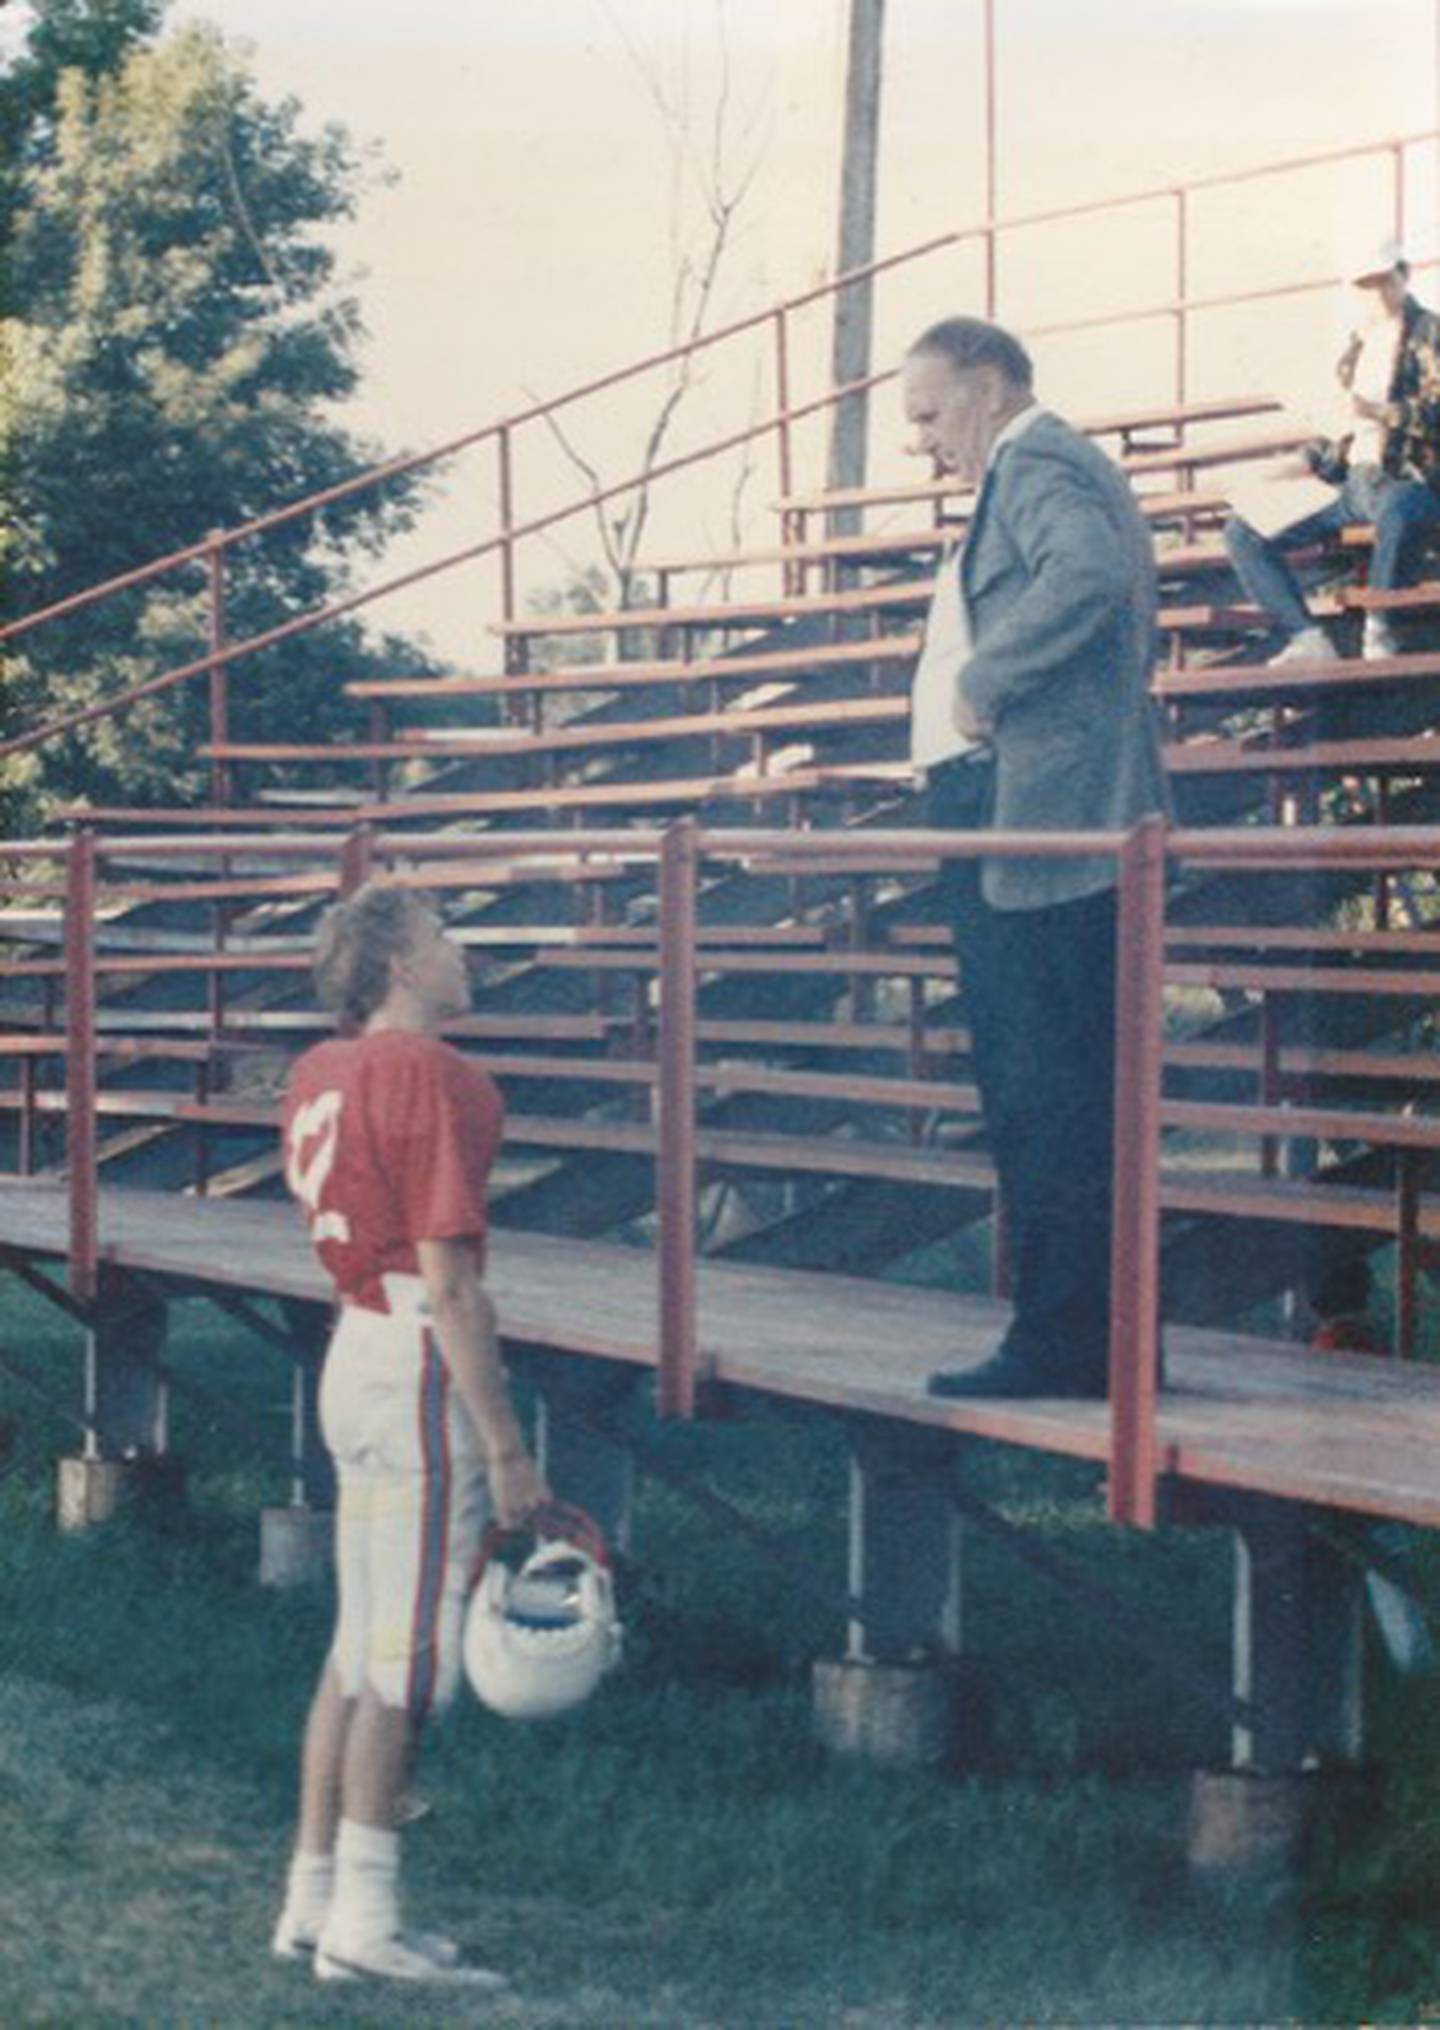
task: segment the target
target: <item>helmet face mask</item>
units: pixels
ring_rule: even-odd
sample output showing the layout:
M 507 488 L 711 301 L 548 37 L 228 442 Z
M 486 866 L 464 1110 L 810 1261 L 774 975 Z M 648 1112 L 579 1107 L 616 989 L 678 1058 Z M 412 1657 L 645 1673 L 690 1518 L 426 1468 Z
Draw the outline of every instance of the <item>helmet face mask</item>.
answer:
M 498 1555 L 505 1533 L 487 1531 L 477 1579 L 467 1608 L 463 1646 L 465 1673 L 480 1702 L 508 1719 L 538 1719 L 556 1716 L 582 1704 L 619 1659 L 623 1631 L 615 1615 L 612 1583 L 604 1543 L 593 1523 L 581 1512 L 554 1504 L 541 1515 L 540 1528 L 553 1527 L 557 1534 L 540 1542 L 516 1569 Z

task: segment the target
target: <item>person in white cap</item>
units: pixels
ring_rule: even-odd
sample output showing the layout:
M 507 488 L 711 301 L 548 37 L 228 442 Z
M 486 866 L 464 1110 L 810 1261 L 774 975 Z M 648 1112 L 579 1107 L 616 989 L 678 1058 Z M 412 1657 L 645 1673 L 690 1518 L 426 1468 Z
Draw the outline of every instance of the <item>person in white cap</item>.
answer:
M 1287 636 L 1274 662 L 1333 661 L 1337 654 L 1327 634 L 1312 617 L 1286 553 L 1318 542 L 1349 526 L 1374 523 L 1374 545 L 1368 585 L 1386 592 L 1417 582 L 1426 545 L 1440 527 L 1440 318 L 1409 294 L 1409 262 L 1399 242 L 1387 239 L 1352 279 L 1355 288 L 1373 293 L 1380 315 L 1367 335 L 1354 334 L 1337 364 L 1337 376 L 1346 399 L 1351 427 L 1335 438 L 1319 440 L 1308 452 L 1313 471 L 1338 489 L 1332 502 L 1267 538 L 1238 514 L 1226 524 L 1224 543 L 1241 586 Z M 1361 655 L 1372 661 L 1395 655 L 1398 646 L 1387 614 L 1374 610 L 1365 615 Z

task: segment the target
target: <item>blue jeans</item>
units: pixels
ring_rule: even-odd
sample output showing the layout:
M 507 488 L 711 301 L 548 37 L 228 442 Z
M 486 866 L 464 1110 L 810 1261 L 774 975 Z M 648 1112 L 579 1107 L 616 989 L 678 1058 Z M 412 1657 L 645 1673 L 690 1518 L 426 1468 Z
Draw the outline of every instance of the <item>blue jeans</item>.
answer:
M 1440 499 L 1425 482 L 1392 479 L 1370 464 L 1353 469 L 1330 504 L 1267 539 L 1239 517 L 1232 517 L 1224 529 L 1224 544 L 1242 588 L 1290 637 L 1313 625 L 1300 587 L 1285 553 L 1317 543 L 1347 527 L 1374 521 L 1375 539 L 1369 581 L 1373 589 L 1390 590 L 1417 581 L 1426 540 L 1440 525 Z

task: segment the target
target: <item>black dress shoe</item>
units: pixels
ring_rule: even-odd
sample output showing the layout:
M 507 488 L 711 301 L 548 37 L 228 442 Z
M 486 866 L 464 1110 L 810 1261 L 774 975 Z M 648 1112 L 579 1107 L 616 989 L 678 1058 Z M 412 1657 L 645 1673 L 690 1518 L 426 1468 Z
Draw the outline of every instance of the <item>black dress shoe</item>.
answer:
M 1044 1368 L 1003 1350 L 970 1369 L 935 1371 L 926 1384 L 930 1395 L 950 1399 L 989 1398 L 1028 1399 L 1049 1398 L 1104 1399 L 1108 1392 L 1108 1373 L 1105 1367 L 1084 1366 L 1067 1369 Z

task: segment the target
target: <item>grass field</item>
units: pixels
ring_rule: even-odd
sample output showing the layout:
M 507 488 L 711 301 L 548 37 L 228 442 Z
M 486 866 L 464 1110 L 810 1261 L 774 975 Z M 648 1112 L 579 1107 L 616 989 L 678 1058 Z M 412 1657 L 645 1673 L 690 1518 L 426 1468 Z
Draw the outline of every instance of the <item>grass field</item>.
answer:
M 466 1702 L 428 1747 L 417 1782 L 435 1809 L 408 1837 L 416 1913 L 463 1936 L 515 1979 L 513 1997 L 477 2012 L 383 1992 L 324 1991 L 264 1949 L 288 1842 L 295 1737 L 327 1631 L 323 1597 L 267 1595 L 254 1582 L 256 1508 L 284 1495 L 283 1469 L 259 1466 L 225 1426 L 193 1407 L 176 1418 L 192 1486 L 184 1527 L 128 1521 L 66 1540 L 51 1525 L 53 1459 L 74 1437 L 29 1396 L 0 1390 L 0 1410 L 22 1417 L 22 1447 L 0 1497 L 0 2023 L 235 2026 L 480 2021 L 523 2026 L 871 2026 L 1421 2022 L 1440 1995 L 1440 1683 L 1374 1676 L 1372 1739 L 1389 1775 L 1383 1817 L 1345 1848 L 1318 1853 L 1301 1883 L 1218 1896 L 1189 1886 L 1181 1850 L 1188 1771 L 1225 1757 L 1224 1724 L 1201 1704 L 1176 1697 L 1064 1599 L 982 1541 L 967 1566 L 967 1623 L 990 1703 L 957 1774 L 895 1774 L 825 1759 L 810 1739 L 808 1664 L 840 1641 L 833 1618 L 667 1490 L 647 1486 L 625 1609 L 631 1637 L 627 1666 L 584 1714 L 542 1730 L 507 1728 Z M 986 1493 L 1133 1600 L 1190 1666 L 1223 1671 L 1227 1640 L 1228 1549 L 1210 1532 L 1145 1541 L 1106 1528 L 1089 1471 L 993 1451 L 976 1463 Z M 843 1454 L 829 1425 L 770 1420 L 665 1434 L 668 1456 L 801 1544 L 832 1580 L 841 1573 Z M 285 1375 L 281 1363 L 198 1303 L 178 1310 L 174 1352 L 182 1371 L 236 1393 L 251 1416 L 283 1433 Z M 76 1401 L 74 1331 L 26 1295 L 6 1296 L 0 1342 Z

